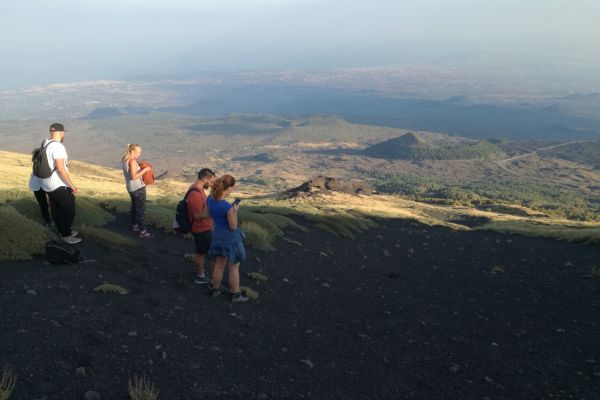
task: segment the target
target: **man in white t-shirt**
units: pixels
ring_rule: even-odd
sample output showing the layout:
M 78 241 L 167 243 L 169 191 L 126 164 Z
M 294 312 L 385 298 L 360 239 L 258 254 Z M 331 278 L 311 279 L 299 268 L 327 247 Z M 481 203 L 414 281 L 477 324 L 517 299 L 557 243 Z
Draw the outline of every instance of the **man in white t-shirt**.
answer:
M 53 219 L 61 239 L 72 244 L 81 242 L 80 238 L 76 237 L 77 232 L 70 230 L 75 217 L 75 196 L 77 189 L 71 180 L 68 170 L 68 156 L 65 147 L 62 143 L 65 135 L 65 130 L 63 124 L 57 123 L 53 123 L 50 127 L 50 138 L 45 140 L 42 146 L 46 146 L 46 152 L 49 165 L 52 172 L 51 176 L 42 180 L 42 189 L 47 193 L 50 200 L 50 206 Z

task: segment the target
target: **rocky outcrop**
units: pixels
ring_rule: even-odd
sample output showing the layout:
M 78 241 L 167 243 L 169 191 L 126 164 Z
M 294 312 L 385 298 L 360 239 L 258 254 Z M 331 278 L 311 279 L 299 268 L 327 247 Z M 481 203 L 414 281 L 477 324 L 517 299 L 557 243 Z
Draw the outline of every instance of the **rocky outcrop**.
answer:
M 352 194 L 359 194 L 370 195 L 374 193 L 373 187 L 366 182 L 357 180 L 347 181 L 335 178 L 319 175 L 314 177 L 310 180 L 295 188 L 291 189 L 286 192 L 290 197 L 304 196 L 316 193 L 337 192 Z

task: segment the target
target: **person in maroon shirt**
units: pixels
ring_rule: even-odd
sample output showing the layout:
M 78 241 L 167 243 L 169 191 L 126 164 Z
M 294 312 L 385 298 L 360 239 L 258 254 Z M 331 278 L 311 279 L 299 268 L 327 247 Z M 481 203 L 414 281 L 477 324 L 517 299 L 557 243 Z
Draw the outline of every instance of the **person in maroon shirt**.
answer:
M 208 284 L 209 280 L 205 273 L 204 262 L 205 264 L 205 256 L 208 252 L 212 239 L 212 221 L 208 213 L 206 194 L 204 190 L 209 188 L 212 184 L 215 178 L 214 172 L 207 168 L 203 168 L 198 173 L 197 181 L 189 187 L 189 194 L 187 198 L 187 202 L 188 216 L 192 224 L 191 232 L 194 239 L 195 247 L 195 253 L 194 260 L 196 267 L 196 278 L 195 282 L 198 284 Z

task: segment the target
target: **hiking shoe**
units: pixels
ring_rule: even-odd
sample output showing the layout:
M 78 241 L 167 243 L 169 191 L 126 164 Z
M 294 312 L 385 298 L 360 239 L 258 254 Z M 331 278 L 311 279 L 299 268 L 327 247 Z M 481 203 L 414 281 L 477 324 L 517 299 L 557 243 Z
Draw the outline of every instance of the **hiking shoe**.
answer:
M 140 232 L 138 236 L 143 239 L 151 238 L 154 236 L 147 230 L 145 229 L 141 231 Z
M 230 294 L 230 302 L 232 303 L 241 302 L 245 302 L 249 300 L 250 299 L 246 296 L 240 291 L 240 292 L 234 294 Z
M 132 231 L 135 232 L 139 232 L 140 230 L 139 225 L 135 224 L 132 227 Z
M 210 288 L 209 296 L 212 297 L 217 297 L 221 295 L 222 293 L 222 288 L 216 288 L 218 289 Z
M 71 244 L 75 244 L 80 242 L 83 240 L 80 238 L 72 235 L 70 236 L 65 236 L 60 239 L 64 241 L 67 243 Z
M 208 277 L 204 276 L 205 277 L 198 277 L 195 279 L 195 283 L 199 285 L 204 285 L 209 283 L 209 281 Z

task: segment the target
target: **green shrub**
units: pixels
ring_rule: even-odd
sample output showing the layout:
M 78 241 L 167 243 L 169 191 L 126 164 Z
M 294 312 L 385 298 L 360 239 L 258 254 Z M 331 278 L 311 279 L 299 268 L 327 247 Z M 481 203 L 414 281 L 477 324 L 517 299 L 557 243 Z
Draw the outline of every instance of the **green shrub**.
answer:
M 241 228 L 245 234 L 245 238 L 244 242 L 250 247 L 261 250 L 270 251 L 274 250 L 272 243 L 276 236 L 270 232 L 261 225 L 255 222 L 251 221 L 246 221 L 241 224 Z
M 40 225 L 20 214 L 13 206 L 0 206 L 0 237 L 0 261 L 15 260 L 27 260 L 31 259 L 33 254 L 43 254 L 44 250 L 44 246 L 50 235 L 49 231 L 45 229 Z

